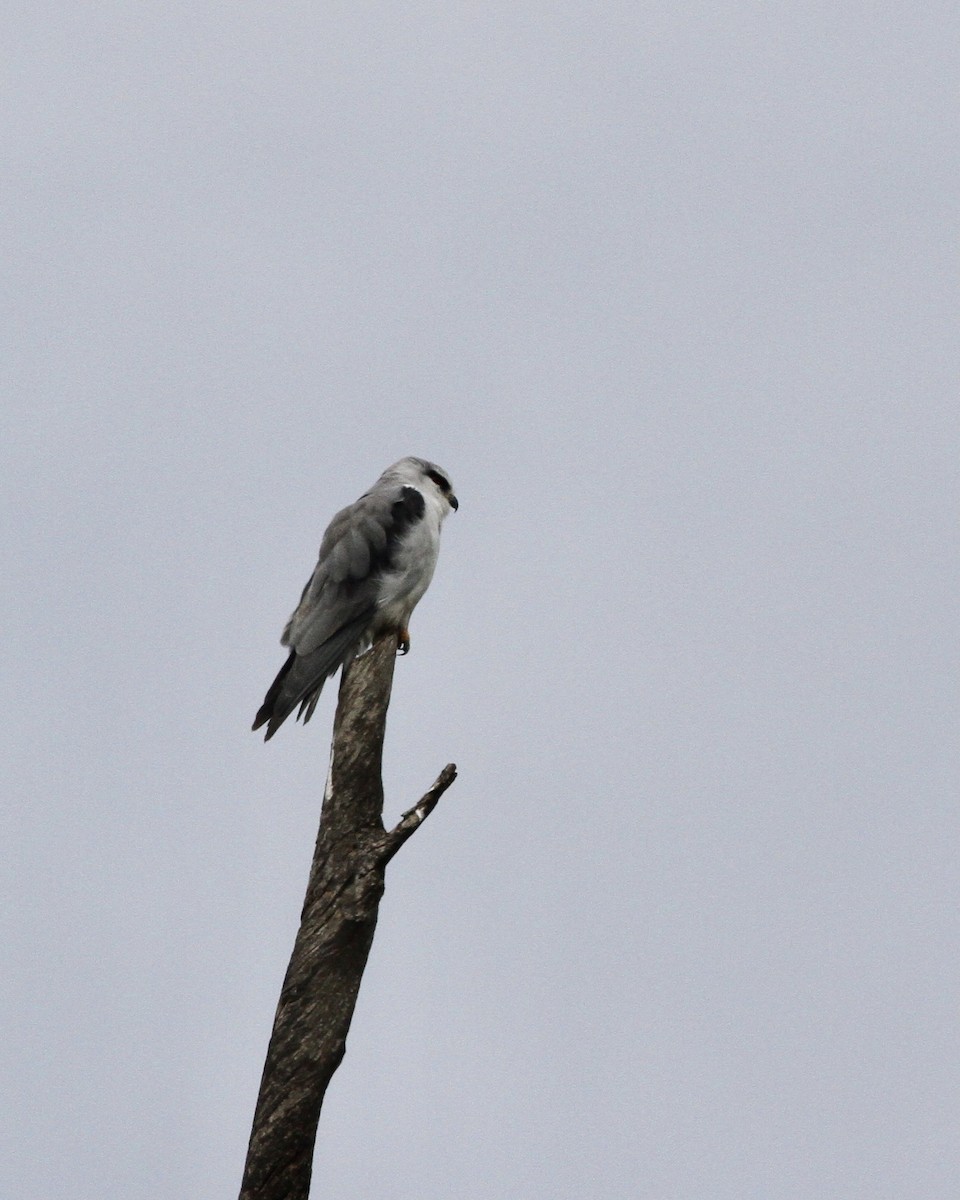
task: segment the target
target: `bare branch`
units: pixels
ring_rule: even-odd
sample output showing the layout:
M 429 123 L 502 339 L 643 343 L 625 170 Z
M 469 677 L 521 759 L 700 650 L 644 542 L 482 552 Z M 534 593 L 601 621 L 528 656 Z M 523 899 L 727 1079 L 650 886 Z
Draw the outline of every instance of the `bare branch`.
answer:
M 434 809 L 445 791 L 451 786 L 457 776 L 456 764 L 448 764 L 442 771 L 435 782 L 414 807 L 405 812 L 395 828 L 386 835 L 384 843 L 384 864 L 388 863 L 402 846 L 413 834 Z
M 308 1200 L 316 1131 L 326 1087 L 342 1058 L 362 976 L 374 935 L 386 864 L 423 821 L 456 777 L 456 767 L 448 765 L 418 804 L 407 812 L 389 834 L 383 827 L 382 749 L 397 647 L 396 634 L 389 633 L 378 639 L 371 651 L 344 668 L 335 720 L 329 773 L 301 922 L 280 996 L 256 1105 L 240 1200 Z

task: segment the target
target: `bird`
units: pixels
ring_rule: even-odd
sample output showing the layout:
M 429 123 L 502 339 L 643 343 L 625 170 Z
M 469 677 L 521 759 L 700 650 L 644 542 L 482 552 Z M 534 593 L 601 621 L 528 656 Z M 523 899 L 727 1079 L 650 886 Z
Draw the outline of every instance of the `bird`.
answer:
M 290 654 L 267 692 L 251 729 L 267 725 L 265 740 L 269 740 L 297 705 L 304 724 L 311 718 L 325 681 L 342 665 L 364 651 L 383 631 L 396 630 L 399 654 L 410 651 L 409 619 L 432 579 L 438 556 L 442 522 L 460 506 L 446 471 L 426 459 L 408 455 L 387 468 L 368 491 L 334 516 L 323 535 L 318 561 L 280 640 Z

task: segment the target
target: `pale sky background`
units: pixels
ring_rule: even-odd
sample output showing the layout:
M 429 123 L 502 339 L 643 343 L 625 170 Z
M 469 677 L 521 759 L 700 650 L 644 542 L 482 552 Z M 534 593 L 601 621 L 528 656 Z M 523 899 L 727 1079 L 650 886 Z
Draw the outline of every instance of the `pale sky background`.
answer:
M 960 9 L 944 3 L 143 3 L 35 3 L 7 13 L 3 42 L 4 511 L 5 763 L 0 1195 L 11 1200 L 219 1200 L 236 1196 L 275 1002 L 296 930 L 323 787 L 335 690 L 306 729 L 288 723 L 268 746 L 248 726 L 284 656 L 277 642 L 330 517 L 404 453 L 435 458 L 453 477 L 462 507 L 446 524 L 438 576 L 412 621 L 413 651 L 397 668 L 384 777 L 393 818 L 453 759 L 461 778 L 393 865 L 347 1051 L 322 1116 L 314 1194 L 346 1200 L 939 1200 L 960 1194 L 960 954 L 957 714 L 958 190 Z

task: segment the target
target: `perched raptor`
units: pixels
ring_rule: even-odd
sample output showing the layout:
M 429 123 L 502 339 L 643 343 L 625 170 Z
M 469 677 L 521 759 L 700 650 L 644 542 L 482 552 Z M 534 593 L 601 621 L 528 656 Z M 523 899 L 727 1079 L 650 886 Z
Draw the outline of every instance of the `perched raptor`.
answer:
M 267 741 L 299 703 L 304 723 L 312 716 L 325 680 L 387 629 L 396 629 L 399 650 L 406 654 L 410 641 L 407 627 L 412 611 L 429 586 L 437 561 L 442 521 L 459 506 L 446 472 L 427 460 L 406 456 L 387 469 L 368 492 L 333 518 L 322 539 L 317 565 L 280 640 L 291 652 L 267 693 L 252 728 L 267 724 Z

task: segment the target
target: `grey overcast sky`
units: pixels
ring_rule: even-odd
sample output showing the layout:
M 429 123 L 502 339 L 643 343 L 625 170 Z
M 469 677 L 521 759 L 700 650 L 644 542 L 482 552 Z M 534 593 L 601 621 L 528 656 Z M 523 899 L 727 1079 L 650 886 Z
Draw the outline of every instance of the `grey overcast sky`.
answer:
M 1 1195 L 12 1200 L 219 1200 L 235 1196 L 274 1007 L 299 915 L 322 793 L 335 687 L 307 728 L 287 724 L 268 746 L 248 726 L 283 656 L 277 638 L 311 568 L 325 523 L 401 454 L 432 457 L 452 474 L 462 507 L 446 524 L 438 576 L 412 622 L 413 652 L 398 663 L 384 775 L 393 817 L 452 759 L 462 776 L 394 864 L 353 1028 L 322 1117 L 314 1194 L 361 1200 L 936 1200 L 960 1194 L 960 986 L 957 799 L 958 105 L 960 10 L 948 3 L 213 3 L 33 3 L 7 13 L 3 44 L 3 285 L 5 654 Z

